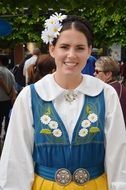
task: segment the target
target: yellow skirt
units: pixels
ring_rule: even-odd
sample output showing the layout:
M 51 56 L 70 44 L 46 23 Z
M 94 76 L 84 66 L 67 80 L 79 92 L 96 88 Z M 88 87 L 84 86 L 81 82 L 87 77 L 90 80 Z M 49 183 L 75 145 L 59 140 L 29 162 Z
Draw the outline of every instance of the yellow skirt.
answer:
M 106 175 L 104 174 L 99 177 L 95 179 L 91 180 L 88 182 L 87 182 L 83 185 L 77 185 L 76 183 L 72 182 L 69 184 L 65 186 L 62 186 L 53 181 L 47 180 L 36 175 L 35 178 L 33 185 L 32 190 L 108 190 L 107 179 Z

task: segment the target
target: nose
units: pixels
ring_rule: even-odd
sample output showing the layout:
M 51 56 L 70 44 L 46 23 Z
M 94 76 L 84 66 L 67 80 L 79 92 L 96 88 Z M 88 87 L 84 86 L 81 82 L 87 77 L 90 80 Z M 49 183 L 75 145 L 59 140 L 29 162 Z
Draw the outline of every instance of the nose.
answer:
M 69 58 L 77 56 L 76 55 L 76 50 L 75 52 L 74 48 L 70 48 L 68 51 L 67 57 Z

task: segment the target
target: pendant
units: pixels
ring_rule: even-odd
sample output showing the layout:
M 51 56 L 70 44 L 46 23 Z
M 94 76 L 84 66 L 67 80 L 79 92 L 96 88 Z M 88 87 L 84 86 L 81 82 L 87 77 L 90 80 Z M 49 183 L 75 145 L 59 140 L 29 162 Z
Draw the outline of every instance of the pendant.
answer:
M 64 94 L 65 100 L 69 102 L 70 103 L 72 103 L 75 99 L 76 101 L 77 95 L 78 94 L 76 94 L 72 91 L 70 91 Z

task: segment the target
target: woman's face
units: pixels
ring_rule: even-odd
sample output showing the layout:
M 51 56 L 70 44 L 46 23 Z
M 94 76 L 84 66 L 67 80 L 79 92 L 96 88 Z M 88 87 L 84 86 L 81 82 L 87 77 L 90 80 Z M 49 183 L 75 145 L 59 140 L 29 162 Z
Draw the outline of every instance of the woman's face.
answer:
M 97 78 L 98 78 L 107 83 L 111 78 L 112 76 L 112 72 L 111 71 L 105 72 L 103 68 L 99 66 L 96 65 L 95 68 L 94 76 Z
M 57 67 L 56 72 L 57 72 L 62 75 L 62 74 L 67 76 L 68 75 L 80 75 L 81 71 L 85 65 L 87 61 L 87 59 L 91 53 L 91 47 L 88 46 L 87 38 L 86 37 L 83 33 L 76 30 L 77 29 L 71 28 L 73 29 L 69 29 L 62 32 L 61 33 L 59 37 L 55 46 L 51 45 L 49 48 L 50 53 L 53 58 L 55 59 L 56 67 Z

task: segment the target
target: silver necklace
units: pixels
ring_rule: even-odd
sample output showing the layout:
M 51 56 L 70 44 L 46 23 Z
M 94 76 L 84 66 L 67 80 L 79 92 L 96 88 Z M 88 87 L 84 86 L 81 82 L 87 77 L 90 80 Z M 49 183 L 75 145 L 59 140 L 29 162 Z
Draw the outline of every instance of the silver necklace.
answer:
M 77 95 L 74 91 L 69 91 L 64 94 L 65 100 L 69 102 L 70 103 L 72 103 L 75 99 L 76 101 Z

